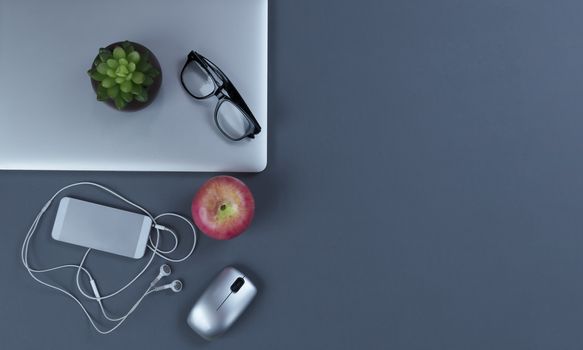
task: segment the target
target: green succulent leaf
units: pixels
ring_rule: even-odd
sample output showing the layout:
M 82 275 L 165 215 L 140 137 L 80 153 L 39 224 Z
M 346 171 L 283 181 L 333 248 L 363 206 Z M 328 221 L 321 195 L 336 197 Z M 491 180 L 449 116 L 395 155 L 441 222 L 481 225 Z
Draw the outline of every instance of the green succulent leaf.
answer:
M 131 45 L 129 41 L 125 40 L 127 41 L 122 42 L 121 47 L 126 51 L 124 52 L 128 53 L 134 50 L 132 45 Z
M 93 80 L 101 82 L 102 81 L 106 78 L 106 75 L 100 73 L 96 71 L 91 71 L 90 74 L 90 76 Z
M 131 92 L 132 94 L 137 96 L 138 95 L 142 93 L 143 87 L 139 85 L 135 84 L 133 84 Z
M 115 85 L 115 83 L 114 79 L 108 77 L 102 80 L 101 85 L 105 88 L 109 88 Z
M 129 62 L 128 61 L 128 60 L 124 58 L 120 58 L 118 61 L 119 64 L 125 66 L 127 66 Z
M 159 70 L 156 70 L 158 69 L 152 67 L 152 68 L 147 71 L 147 74 L 152 77 L 156 77 L 160 74 Z
M 124 100 L 124 101 L 128 103 L 133 101 L 133 95 L 131 93 L 123 92 L 122 91 L 121 95 Z
M 153 66 L 146 60 L 140 60 L 140 61 L 137 65 L 137 70 L 140 71 L 145 72 L 149 70 Z
M 107 89 L 100 85 L 97 90 L 97 100 L 102 101 L 104 101 L 108 99 Z
M 112 53 L 108 50 L 103 48 L 100 48 L 98 57 L 101 62 L 105 62 L 112 57 Z
M 126 57 L 126 53 L 124 49 L 120 46 L 116 46 L 113 51 L 113 58 L 117 60 L 121 59 Z
M 97 72 L 98 72 L 105 75 L 107 72 L 108 67 L 106 63 L 101 62 L 101 63 L 98 64 L 96 68 Z
M 124 108 L 126 105 L 126 103 L 121 96 L 118 95 L 114 100 L 116 108 L 120 110 Z
M 116 98 L 119 94 L 120 90 L 119 85 L 113 85 L 113 86 L 107 89 L 107 95 L 111 98 Z
M 140 55 L 137 51 L 133 51 L 129 53 L 127 57 L 130 62 L 137 63 L 140 61 Z
M 106 61 L 106 62 L 109 67 L 114 69 L 118 67 L 118 61 L 115 59 L 111 58 Z
M 128 93 L 132 91 L 133 86 L 132 81 L 127 80 L 127 81 L 122 82 L 120 85 L 121 91 L 124 92 Z
M 142 72 L 138 71 L 137 71 L 133 73 L 132 81 L 135 83 L 140 85 L 144 83 L 145 76 Z
M 117 84 L 120 84 L 127 80 L 126 78 L 122 77 L 117 77 L 114 79 Z
M 148 86 L 152 85 L 154 81 L 152 77 L 146 75 L 144 82 L 142 85 Z
M 126 66 L 122 65 L 120 65 L 116 70 L 116 75 L 120 77 L 126 77 L 129 72 L 128 68 Z
M 129 62 L 128 66 L 128 70 L 131 72 L 134 72 L 136 69 L 136 64 L 133 62 Z
M 144 61 L 149 62 L 150 60 L 150 54 L 149 56 L 148 52 L 143 52 L 141 55 L 141 60 Z
M 115 71 L 111 68 L 109 68 L 108 70 L 107 68 L 106 75 L 112 78 L 115 78 L 116 76 Z
M 135 96 L 135 99 L 140 102 L 146 102 L 148 99 L 148 94 L 146 89 L 141 89 L 141 92 Z

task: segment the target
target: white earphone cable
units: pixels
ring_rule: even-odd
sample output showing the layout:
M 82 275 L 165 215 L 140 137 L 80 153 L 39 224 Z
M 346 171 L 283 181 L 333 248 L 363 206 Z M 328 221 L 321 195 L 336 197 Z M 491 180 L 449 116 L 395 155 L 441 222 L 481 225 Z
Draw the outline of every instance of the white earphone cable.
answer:
M 21 259 L 24 266 L 32 278 L 41 284 L 61 292 L 74 300 L 81 308 L 95 330 L 101 334 L 109 334 L 118 328 L 136 309 L 146 296 L 153 292 L 155 286 L 151 284 L 142 295 L 122 317 L 112 317 L 106 312 L 102 301 L 120 293 L 129 287 L 147 271 L 156 256 L 170 262 L 178 263 L 187 260 L 193 253 L 197 244 L 197 236 L 195 227 L 189 220 L 179 214 L 171 213 L 164 213 L 155 217 L 142 207 L 110 189 L 104 186 L 91 182 L 78 182 L 66 186 L 57 191 L 45 204 L 35 218 L 24 240 L 21 251 Z M 55 199 L 64 191 L 77 186 L 92 186 L 105 191 L 124 202 L 132 206 L 151 218 L 156 233 L 154 242 L 149 235 L 147 247 L 152 253 L 145 265 L 129 282 L 115 291 L 104 295 L 90 295 L 80 286 L 80 275 L 82 271 L 87 276 L 97 292 L 97 285 L 89 271 L 83 265 L 92 249 L 87 249 L 79 264 L 68 264 L 41 269 L 32 268 L 28 260 L 28 254 L 30 242 L 44 214 Z M 97 301 L 104 318 L 118 324 L 107 330 L 101 330 L 79 299 L 70 292 L 60 287 L 41 280 L 35 274 L 45 273 L 66 268 L 73 268 L 77 270 L 75 278 L 78 291 L 86 298 Z M 191 248 L 187 254 L 180 258 L 171 258 L 165 254 L 170 254 L 178 248 L 178 237 L 174 231 L 156 222 L 161 218 L 168 216 L 176 217 L 186 222 L 193 231 L 193 242 Z M 160 231 L 168 232 L 173 237 L 174 243 L 172 248 L 168 250 L 162 250 L 158 247 L 160 240 Z

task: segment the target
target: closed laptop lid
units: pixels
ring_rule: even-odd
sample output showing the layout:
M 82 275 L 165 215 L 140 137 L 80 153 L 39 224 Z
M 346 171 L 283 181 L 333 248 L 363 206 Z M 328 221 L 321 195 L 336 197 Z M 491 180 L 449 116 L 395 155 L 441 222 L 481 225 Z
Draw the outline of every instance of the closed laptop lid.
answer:
M 265 168 L 267 161 L 267 0 L 158 0 L 145 2 L 140 0 L 102 0 L 95 2 L 59 0 L 1 0 L 0 5 L 0 138 L 0 169 L 85 170 L 257 172 Z M 163 79 L 160 93 L 148 108 L 135 112 L 120 112 L 96 100 L 87 72 L 100 48 L 122 40 L 130 40 L 144 45 L 155 54 L 162 68 Z M 199 101 L 187 95 L 180 84 L 179 73 L 190 50 L 196 50 L 220 67 L 240 92 L 262 127 L 261 133 L 252 140 L 230 141 L 219 132 L 213 119 L 217 98 Z

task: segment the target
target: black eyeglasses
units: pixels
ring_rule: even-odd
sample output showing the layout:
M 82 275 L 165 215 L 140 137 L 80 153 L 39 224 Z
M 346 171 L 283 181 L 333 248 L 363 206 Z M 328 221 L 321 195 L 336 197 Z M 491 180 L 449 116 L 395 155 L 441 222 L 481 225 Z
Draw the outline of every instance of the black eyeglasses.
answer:
M 216 125 L 223 134 L 231 140 L 238 141 L 247 138 L 253 138 L 261 132 L 261 127 L 249 108 L 235 87 L 223 72 L 214 64 L 209 60 L 197 52 L 191 51 L 181 72 L 181 83 L 187 93 L 196 99 L 205 99 L 215 95 L 218 99 L 218 103 L 215 109 L 214 117 Z

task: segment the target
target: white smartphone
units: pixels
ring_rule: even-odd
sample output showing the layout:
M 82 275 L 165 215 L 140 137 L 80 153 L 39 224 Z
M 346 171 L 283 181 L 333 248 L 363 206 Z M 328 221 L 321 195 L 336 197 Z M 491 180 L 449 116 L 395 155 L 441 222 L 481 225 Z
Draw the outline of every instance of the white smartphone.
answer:
M 136 259 L 143 257 L 153 221 L 148 216 L 105 206 L 68 197 L 64 197 L 60 201 L 51 236 L 56 240 L 119 255 Z

